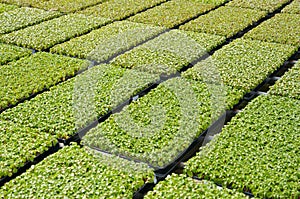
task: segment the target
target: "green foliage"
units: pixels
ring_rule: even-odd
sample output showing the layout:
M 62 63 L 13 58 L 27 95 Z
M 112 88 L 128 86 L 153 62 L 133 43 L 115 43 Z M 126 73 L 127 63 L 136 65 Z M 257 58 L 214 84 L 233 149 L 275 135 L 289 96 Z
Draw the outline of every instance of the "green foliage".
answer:
M 269 96 L 260 96 L 253 101 L 241 112 L 235 117 L 231 121 L 213 141 L 207 145 L 194 157 L 187 162 L 185 170 L 189 175 L 194 174 L 201 178 L 232 187 L 241 191 L 251 191 L 256 197 L 263 198 L 299 198 L 299 163 L 300 159 L 299 155 L 300 109 L 300 101 L 283 97 Z
M 295 46 L 300 47 L 300 39 L 299 41 L 300 30 L 298 27 L 300 23 L 300 15 L 294 14 L 276 14 L 275 16 L 259 25 L 259 26 L 253 29 L 245 35 L 246 38 L 250 38 L 255 40 L 259 40 L 269 42 L 275 42 L 285 44 L 290 44 Z
M 35 94 L 45 89 L 48 89 L 55 84 L 63 80 L 67 77 L 74 76 L 77 71 L 87 68 L 90 62 L 77 59 L 70 58 L 52 54 L 41 52 L 28 57 L 23 58 L 15 62 L 9 63 L 11 64 L 1 66 L 0 71 L 0 85 L 1 89 L 0 92 L 1 100 L 0 105 L 0 109 L 6 108 L 7 106 L 16 104 L 19 101 L 30 96 L 30 95 Z
M 252 24 L 265 16 L 268 12 L 263 11 L 241 8 L 224 6 L 217 9 L 205 15 L 203 15 L 194 20 L 187 23 L 181 26 L 180 25 L 180 29 L 206 33 L 220 35 L 230 37 L 236 34 Z
M 80 13 L 88 15 L 92 15 L 97 16 L 108 18 L 112 20 L 120 20 L 135 14 L 143 10 L 148 8 L 153 7 L 158 4 L 167 1 L 165 0 L 110 0 L 98 5 L 91 7 L 79 12 Z
M 298 62 L 295 66 L 286 73 L 281 79 L 277 81 L 275 85 L 272 86 L 269 91 L 270 94 L 278 95 L 287 97 L 292 98 L 299 99 L 300 101 L 300 62 Z
M 10 43 L 25 47 L 32 48 L 39 50 L 44 50 L 50 48 L 56 44 L 61 43 L 65 41 L 74 37 L 79 36 L 89 31 L 97 28 L 109 22 L 109 20 L 101 18 L 93 17 L 88 17 L 84 15 L 78 14 L 72 14 L 68 15 L 65 15 L 59 18 L 44 22 L 40 24 L 33 26 L 8 34 L 1 36 L 0 40 L 6 43 Z
M 186 31 L 176 30 L 171 30 L 171 31 L 161 35 L 158 37 L 142 45 L 137 47 L 132 50 L 121 55 L 112 60 L 112 63 L 118 65 L 128 68 L 140 68 L 143 70 L 159 74 L 165 73 L 169 74 L 174 73 L 198 58 L 199 58 L 215 47 L 224 42 L 225 38 L 223 37 L 205 34 Z
M 294 1 L 283 9 L 282 12 L 287 13 L 296 14 L 300 14 L 300 0 L 294 0 Z
M 257 9 L 264 10 L 270 12 L 272 12 L 279 8 L 284 4 L 290 1 L 288 0 L 271 0 L 273 1 L 267 0 L 234 0 L 225 5 L 232 6 L 246 8 Z
M 177 68 L 178 70 L 181 68 L 188 65 L 189 62 L 169 52 L 162 52 L 158 50 L 151 50 L 147 48 L 139 47 L 137 47 L 132 50 L 121 55 L 113 59 L 111 63 L 115 65 L 119 65 L 126 68 L 136 68 L 140 67 L 142 71 L 143 70 L 147 72 L 159 74 L 175 74 Z
M 229 190 L 231 189 L 217 187 L 215 184 L 209 181 L 200 181 L 187 177 L 183 175 L 172 174 L 164 180 L 160 182 L 155 186 L 153 191 L 148 192 L 144 199 L 170 198 L 177 198 L 186 199 L 190 198 L 205 199 L 213 199 L 218 198 L 235 199 L 248 198 L 243 193 L 239 193 L 234 190 Z
M 104 155 L 100 153 L 96 154 L 86 148 L 81 148 L 77 145 L 73 144 L 72 146 L 65 147 L 56 153 L 48 157 L 37 165 L 33 166 L 25 173 L 13 180 L 5 184 L 0 190 L 0 194 L 6 198 L 21 198 L 25 196 L 29 198 L 116 198 L 132 198 L 134 193 L 147 181 L 153 181 L 154 177 L 154 173 L 144 165 L 135 163 L 116 157 Z
M 214 53 L 210 59 L 200 62 L 184 73 L 184 77 L 202 81 L 203 79 L 203 72 L 209 71 L 211 67 L 216 67 L 221 77 L 221 81 L 227 86 L 241 90 L 246 93 L 252 90 L 258 85 L 267 77 L 284 63 L 298 48 L 287 45 L 242 39 L 237 39 Z
M 219 45 L 221 45 L 224 41 L 225 43 L 225 37 L 221 36 L 207 34 L 203 33 L 199 33 L 191 31 L 173 30 L 170 32 L 176 32 L 184 35 L 187 37 L 191 38 L 191 40 L 195 41 L 197 44 L 207 52 L 209 52 Z M 188 50 L 186 49 L 185 49 L 181 51 Z M 181 47 L 183 46 L 178 46 Z
M 229 110 L 233 108 L 235 104 L 236 106 L 240 100 L 243 99 L 244 94 L 245 94 L 243 90 L 238 89 L 229 87 L 230 86 L 223 86 L 225 91 L 226 91 L 226 109 Z
M 0 25 L 1 23 L 0 30 L 0 35 L 6 33 L 26 27 L 32 25 L 39 23 L 43 21 L 51 19 L 59 16 L 61 14 L 60 13 L 52 11 L 46 11 L 38 9 L 33 8 L 29 8 L 23 7 L 24 8 L 20 8 L 16 9 L 3 13 L 0 14 Z
M 205 4 L 211 4 L 216 6 L 220 5 L 229 1 L 230 0 L 199 0 L 201 1 L 197 1 Z
M 125 155 L 125 156 L 147 162 L 156 167 L 162 167 L 169 163 L 174 159 L 185 149 L 189 146 L 193 139 L 207 129 L 214 117 L 222 107 L 216 107 L 216 110 L 212 111 L 212 93 L 208 86 L 202 83 L 178 78 L 173 78 L 163 83 L 143 97 L 125 107 L 122 111 L 111 116 L 104 122 L 99 124 L 98 126 L 87 133 L 82 142 L 85 145 L 99 148 L 117 154 Z
M 179 27 L 183 30 L 172 30 L 114 59 L 111 65 L 96 66 L 65 82 L 67 76 L 75 76 L 77 72 L 88 67 L 91 62 L 42 52 L 31 55 L 31 50 L 0 43 L 0 110 L 5 108 L 45 89 L 49 90 L 0 114 L 0 178 L 13 175 L 22 166 L 57 143 L 57 138 L 68 138 L 92 121 L 107 113 L 119 104 L 158 79 L 158 75 L 175 73 L 224 42 L 226 38 L 234 35 L 275 10 L 289 0 L 233 0 L 224 6 Z M 211 59 L 201 62 L 182 74 L 182 78 L 174 78 L 163 83 L 146 95 L 128 105 L 119 113 L 114 114 L 83 137 L 83 144 L 146 162 L 160 168 L 169 163 L 190 145 L 191 141 L 207 128 L 226 109 L 230 109 L 247 93 L 283 64 L 299 47 L 300 1 L 295 0 L 279 14 L 252 30 L 244 38 L 235 40 L 214 53 Z M 187 162 L 184 172 L 190 176 L 195 175 L 204 180 L 197 181 L 183 175 L 171 175 L 149 192 L 146 198 L 247 198 L 242 194 L 235 191 L 248 191 L 261 198 L 299 198 L 299 183 L 300 81 L 300 62 L 283 76 L 271 89 L 267 96 L 258 97 L 233 119 L 213 141 Z M 54 53 L 84 58 L 101 62 L 116 54 L 128 49 L 164 31 L 164 27 L 171 28 L 214 8 L 228 0 L 126 0 L 0 0 L 5 3 L 12 3 L 18 5 L 0 4 L 0 41 L 39 50 L 49 50 Z M 0 198 L 132 198 L 134 192 L 146 182 L 152 182 L 154 174 L 147 165 L 139 164 L 71 144 L 38 164 L 0 188 Z M 155 7 L 132 17 L 127 21 L 120 21 L 101 27 L 109 22 L 123 19 L 149 7 Z M 234 187 L 235 190 L 217 188 L 212 182 Z M 61 13 L 56 11 L 78 13 L 59 17 Z M 33 8 L 18 8 L 17 5 L 42 8 L 50 11 Z M 58 86 L 52 86 L 62 81 Z
M 6 12 L 14 9 L 18 8 L 18 6 L 6 4 L 0 3 L 0 13 Z
M 47 10 L 57 10 L 63 12 L 72 12 L 86 8 L 86 7 L 94 5 L 100 3 L 105 0 L 0 0 L 0 2 L 2 2 L 12 4 L 16 4 L 22 6 L 39 8 Z
M 229 110 L 233 108 L 243 97 L 245 93 L 246 92 L 242 89 L 233 88 L 229 86 L 223 85 L 222 78 L 221 80 L 220 74 L 216 74 L 214 77 L 214 75 L 209 73 L 211 70 L 215 70 L 215 72 L 219 72 L 217 68 L 213 68 L 216 66 L 211 65 L 211 67 L 199 68 L 198 65 L 191 69 L 186 72 L 182 73 L 181 77 L 192 80 L 197 81 L 199 81 L 208 85 L 211 86 L 211 89 L 215 89 L 217 92 L 217 87 L 221 85 L 222 91 L 223 92 L 219 96 L 224 95 L 221 97 L 225 97 L 225 99 L 216 99 L 221 101 L 219 103 L 224 103 L 224 109 Z M 216 106 L 218 106 L 217 102 Z
M 82 58 L 86 58 L 97 61 L 103 61 L 116 54 L 128 49 L 149 38 L 163 31 L 165 29 L 158 27 L 150 26 L 142 24 L 125 21 L 121 21 L 110 24 L 99 29 L 95 30 L 88 34 L 83 36 L 74 38 L 69 41 L 62 44 L 57 45 L 50 50 L 51 52 L 61 54 Z
M 8 62 L 16 60 L 22 57 L 28 56 L 32 54 L 31 50 L 22 48 L 15 46 L 4 44 L 0 43 L 0 65 L 2 65 L 8 63 Z
M 1 113 L 0 119 L 15 122 L 27 127 L 40 129 L 40 131 L 47 132 L 60 138 L 66 138 L 75 134 L 78 129 L 83 127 L 96 119 L 96 117 L 102 116 L 135 93 L 146 87 L 149 83 L 154 82 L 157 78 L 156 76 L 142 73 L 138 71 L 129 71 L 125 69 L 108 65 L 100 65 L 94 67 L 75 77 L 49 89 L 51 90 L 43 93 L 30 100 L 16 106 Z
M 11 176 L 18 171 L 18 168 L 22 167 L 26 163 L 34 160 L 37 155 L 42 153 L 46 151 L 50 147 L 54 145 L 57 141 L 54 137 L 44 132 L 39 132 L 38 130 L 31 128 L 23 127 L 14 123 L 6 121 L 0 121 L 0 139 L 1 143 L 0 148 L 0 179 L 6 176 Z
M 153 8 L 129 18 L 130 21 L 156 25 L 171 28 L 184 22 L 187 20 L 192 18 L 200 14 L 210 10 L 215 6 L 210 4 L 205 4 L 200 1 L 190 0 L 172 0 L 174 1 L 169 1 Z M 189 9 L 182 9 L 187 8 Z

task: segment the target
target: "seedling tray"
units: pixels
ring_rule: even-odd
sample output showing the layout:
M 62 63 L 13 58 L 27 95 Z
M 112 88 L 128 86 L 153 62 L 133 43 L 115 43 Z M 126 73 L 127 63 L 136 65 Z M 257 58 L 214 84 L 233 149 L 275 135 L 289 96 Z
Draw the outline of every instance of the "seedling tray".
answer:
M 26 101 L 29 101 L 39 95 L 47 91 L 50 91 L 50 88 L 58 85 L 72 78 L 73 78 L 79 74 L 83 73 L 86 70 L 84 69 L 83 69 L 76 72 L 75 75 L 68 75 L 64 77 L 64 80 L 61 80 L 54 84 L 49 88 L 44 88 L 39 91 L 29 95 L 28 97 L 24 97 L 18 100 L 15 104 L 11 104 L 4 108 L 0 109 L 0 114 L 6 110 L 15 107 L 20 104 Z M 35 51 L 31 49 L 30 49 L 33 53 L 31 54 L 35 54 Z M 93 64 L 93 63 L 88 67 L 88 68 L 94 65 Z
M 254 196 L 252 193 L 248 192 L 246 192 L 244 191 L 243 193 L 250 198 L 253 198 Z M 198 178 L 197 176 L 193 176 L 192 178 L 197 181 L 201 181 L 203 179 Z M 218 187 L 223 188 L 225 187 L 221 185 L 222 184 L 215 183 Z M 226 187 L 226 188 L 230 189 L 234 189 L 233 188 L 229 186 L 230 187 Z
M 24 166 L 18 169 L 18 171 L 11 176 L 6 176 L 0 179 L 0 186 L 1 188 L 4 184 L 20 175 L 23 173 L 33 165 L 34 165 L 40 162 L 45 158 L 50 155 L 58 151 L 60 147 L 59 148 L 59 143 L 56 143 L 55 145 L 51 147 L 46 151 L 43 153 L 36 156 L 32 162 L 28 162 L 24 164 Z

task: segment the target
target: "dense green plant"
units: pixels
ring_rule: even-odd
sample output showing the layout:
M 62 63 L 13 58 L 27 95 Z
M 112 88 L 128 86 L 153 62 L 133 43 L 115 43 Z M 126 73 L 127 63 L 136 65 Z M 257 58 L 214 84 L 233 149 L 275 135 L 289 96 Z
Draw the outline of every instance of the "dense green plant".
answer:
M 217 6 L 225 3 L 229 1 L 230 0 L 201 0 L 201 3 L 210 4 Z
M 121 55 L 112 60 L 112 63 L 118 65 L 128 68 L 134 68 L 138 67 L 143 69 L 149 71 L 160 74 L 163 73 L 176 73 L 176 70 L 179 70 L 190 63 L 208 52 L 225 41 L 224 37 L 217 36 L 187 31 L 176 30 L 172 30 L 142 45 L 137 47 L 132 50 Z
M 5 12 L 18 8 L 18 6 L 6 4 L 0 3 L 0 13 Z
M 140 67 L 143 70 L 151 73 L 162 74 L 175 74 L 177 68 L 178 70 L 181 68 L 188 65 L 189 62 L 184 59 L 169 52 L 165 52 L 157 50 L 151 50 L 147 48 L 144 48 L 140 46 L 141 47 L 134 48 L 134 49 L 119 56 L 112 60 L 111 63 L 115 65 L 119 65 L 126 68 L 136 68 Z
M 184 77 L 202 81 L 203 79 L 203 71 L 210 70 L 211 67 L 216 67 L 221 77 L 221 80 L 225 85 L 242 90 L 246 93 L 252 90 L 273 72 L 281 66 L 298 48 L 287 45 L 242 39 L 237 39 L 214 53 L 211 58 L 198 63 L 192 68 L 188 70 L 184 73 Z
M 249 9 L 245 8 L 241 8 L 233 7 L 223 6 L 205 15 L 203 15 L 194 20 L 191 21 L 181 26 L 180 25 L 180 29 L 207 33 L 225 36 L 230 37 L 236 34 L 260 19 L 265 16 L 268 12 L 262 11 Z
M 116 157 L 90 151 L 86 148 L 81 148 L 77 145 L 73 145 L 65 147 L 56 153 L 48 157 L 37 165 L 33 166 L 25 173 L 13 180 L 5 184 L 0 190 L 0 195 L 6 198 L 18 198 L 22 197 L 31 198 L 119 198 L 132 198 L 134 193 L 146 182 L 152 182 L 154 179 L 154 172 L 146 167 L 146 165 L 139 164 Z
M 298 62 L 295 66 L 286 73 L 281 79 L 277 81 L 275 85 L 274 85 L 270 88 L 269 93 L 272 94 L 288 97 L 298 99 L 300 100 L 300 62 Z
M 197 64 L 194 68 L 182 73 L 181 77 L 192 80 L 197 81 L 199 81 L 211 86 L 215 85 L 217 87 L 210 87 L 212 88 L 210 89 L 215 89 L 219 86 L 221 85 L 222 91 L 221 95 L 223 95 L 223 97 L 226 97 L 223 102 L 221 101 L 225 106 L 223 107 L 227 110 L 228 110 L 232 109 L 243 97 L 245 95 L 245 91 L 242 89 L 238 89 L 227 85 L 223 85 L 222 79 L 220 76 L 218 69 L 213 65 L 205 65 L 205 68 L 200 68 Z M 212 74 L 211 71 L 213 71 L 213 69 L 216 74 Z M 211 64 L 215 64 L 213 63 L 208 63 Z
M 7 176 L 11 176 L 18 171 L 18 168 L 22 167 L 26 163 L 34 160 L 37 155 L 42 153 L 46 151 L 50 147 L 54 145 L 57 141 L 54 137 L 44 132 L 40 132 L 36 129 L 24 127 L 11 122 L 5 121 L 0 121 L 0 139 L 1 143 L 0 148 L 0 179 Z
M 172 0 L 174 1 L 169 1 L 153 8 L 129 18 L 130 21 L 156 25 L 165 27 L 170 28 L 174 27 L 200 14 L 210 10 L 216 6 L 215 5 L 202 3 L 202 1 L 186 0 Z M 183 8 L 190 8 L 188 9 L 181 9 Z
M 30 95 L 35 94 L 45 89 L 48 89 L 52 86 L 70 76 L 74 76 L 76 72 L 89 66 L 89 62 L 82 60 L 41 52 L 28 57 L 23 58 L 15 62 L 9 63 L 11 64 L 1 66 L 0 81 L 0 85 L 1 89 L 0 92 L 1 100 L 0 105 L 0 109 L 6 108 L 7 106 L 16 104 L 19 101 L 30 96 Z
M 100 3 L 105 0 L 84 0 L 86 1 L 80 0 L 40 0 L 42 1 L 36 0 L 0 0 L 0 2 L 2 2 L 12 4 L 16 4 L 21 6 L 34 7 L 49 10 L 57 10 L 63 12 L 73 12 L 77 10 L 80 10 L 86 7 L 94 5 Z
M 299 36 L 300 34 L 300 29 L 296 27 L 300 24 L 300 15 L 294 14 L 276 14 L 275 16 L 259 25 L 259 26 L 253 29 L 245 35 L 245 38 L 251 38 L 251 39 L 264 41 L 271 42 L 275 42 L 285 44 L 289 44 L 294 45 L 298 47 L 300 46 Z
M 79 36 L 89 31 L 97 28 L 109 22 L 109 20 L 103 18 L 99 18 L 90 16 L 88 17 L 84 15 L 80 14 L 72 14 L 68 15 L 65 15 L 61 17 L 33 26 L 8 34 L 1 36 L 0 40 L 6 43 L 10 43 L 38 50 L 44 50 L 49 48 L 57 44 L 65 41 L 74 37 Z
M 208 85 L 202 83 L 180 78 L 174 78 L 163 83 L 143 97 L 125 107 L 122 111 L 111 116 L 104 122 L 99 124 L 98 126 L 87 133 L 83 140 L 83 144 L 126 156 L 143 161 L 148 162 L 153 166 L 162 167 L 173 160 L 181 152 L 190 145 L 191 141 L 206 129 L 211 123 L 222 111 L 224 104 L 220 104 L 220 107 L 214 107 L 214 97 L 212 91 L 222 92 L 219 87 L 213 88 Z M 220 96 L 217 101 L 223 100 Z
M 300 14 L 300 1 L 298 0 L 294 0 L 294 1 L 283 9 L 282 12 L 287 13 L 296 14 Z
M 60 16 L 60 13 L 52 11 L 46 11 L 38 9 L 32 8 L 22 7 L 24 8 L 20 8 L 16 9 L 3 13 L 0 14 L 0 25 L 1 23 L 0 30 L 0 35 L 6 33 L 26 27 L 47 20 Z
M 187 177 L 184 175 L 171 174 L 164 180 L 160 182 L 155 186 L 153 191 L 149 191 L 145 197 L 145 199 L 169 198 L 174 198 L 189 199 L 193 198 L 202 199 L 213 199 L 218 198 L 235 199 L 248 198 L 243 193 L 239 193 L 234 190 L 229 190 L 231 189 L 217 187 L 215 184 L 209 181 L 200 181 Z
M 234 0 L 225 5 L 231 6 L 247 8 L 264 10 L 270 12 L 272 12 L 279 8 L 284 4 L 290 1 L 288 0 L 271 0 L 273 1 L 267 0 Z
M 51 52 L 61 54 L 82 58 L 86 58 L 97 61 L 103 61 L 116 54 L 128 49 L 149 38 L 156 35 L 164 30 L 163 28 L 146 25 L 140 23 L 136 23 L 125 21 L 120 21 L 108 25 L 103 27 L 83 36 L 74 38 L 67 42 L 57 45 L 50 49 Z
M 158 4 L 167 1 L 165 0 L 110 0 L 98 5 L 91 7 L 79 12 L 80 13 L 88 15 L 92 15 L 97 16 L 108 18 L 112 20 L 120 20 L 135 14 L 143 10 L 148 8 L 153 7 Z
M 283 97 L 271 96 L 259 96 L 246 107 L 242 112 L 238 113 L 214 140 L 203 148 L 198 154 L 186 163 L 185 173 L 192 175 L 197 175 L 198 177 L 238 189 L 240 191 L 251 191 L 256 197 L 265 198 L 299 198 L 299 163 L 300 159 L 299 155 L 300 109 L 300 101 Z
M 51 87 L 50 91 L 44 92 L 29 101 L 26 101 L 11 109 L 8 109 L 1 114 L 0 116 L 2 120 L 10 121 L 21 125 L 25 127 L 37 129 L 40 132 L 46 132 L 50 134 L 55 135 L 59 138 L 66 138 L 71 135 L 75 132 L 75 120 L 72 113 L 72 96 L 74 81 L 71 79 L 57 86 Z
M 31 50 L 22 48 L 20 47 L 4 44 L 0 43 L 0 65 L 2 65 L 8 63 L 8 62 L 16 60 L 22 57 L 31 55 L 32 54 Z
M 138 71 L 129 71 L 125 69 L 108 65 L 100 65 L 92 68 L 78 76 L 51 88 L 50 91 L 41 94 L 30 100 L 16 106 L 1 113 L 0 119 L 15 122 L 27 127 L 40 129 L 40 131 L 47 132 L 61 138 L 67 138 L 72 135 L 80 128 L 95 120 L 97 117 L 102 116 L 117 105 L 139 91 L 150 83 L 156 80 L 158 76 L 146 74 Z

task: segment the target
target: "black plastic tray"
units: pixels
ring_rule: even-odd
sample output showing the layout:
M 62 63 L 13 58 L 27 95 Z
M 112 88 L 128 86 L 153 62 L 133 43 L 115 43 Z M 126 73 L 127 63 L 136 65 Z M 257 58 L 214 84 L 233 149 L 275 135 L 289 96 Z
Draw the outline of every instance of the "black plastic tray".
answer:
M 152 191 L 155 185 L 154 183 L 147 183 L 143 185 L 139 190 L 134 193 L 133 199 L 140 199 L 144 198 L 145 195 L 150 191 Z
M 60 147 L 59 148 L 59 143 L 56 143 L 55 145 L 51 147 L 47 150 L 41 154 L 37 155 L 32 162 L 26 162 L 24 166 L 19 168 L 17 172 L 12 175 L 11 177 L 7 176 L 4 177 L 0 179 L 0 187 L 1 187 L 6 183 L 15 178 L 23 173 L 33 165 L 37 164 L 43 160 L 43 159 L 52 154 L 58 151 Z

